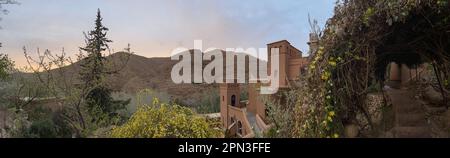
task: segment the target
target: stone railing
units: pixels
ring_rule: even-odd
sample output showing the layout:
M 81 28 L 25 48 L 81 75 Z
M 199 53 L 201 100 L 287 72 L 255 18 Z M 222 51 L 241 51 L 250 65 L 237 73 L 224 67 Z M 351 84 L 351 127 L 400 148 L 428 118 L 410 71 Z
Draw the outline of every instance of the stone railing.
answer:
M 268 131 L 266 130 L 270 129 L 271 126 L 266 124 L 261 117 L 257 114 L 256 117 L 256 122 L 258 126 L 263 131 Z
M 246 114 L 246 110 L 247 109 L 243 108 L 234 107 L 230 105 L 228 106 L 229 114 L 235 114 L 231 116 L 233 116 L 237 119 L 241 121 L 243 130 L 243 132 L 241 132 L 245 135 L 237 135 L 243 138 L 254 138 L 255 136 L 255 135 L 251 127 L 247 117 Z M 237 134 L 237 130 L 236 128 L 236 132 Z

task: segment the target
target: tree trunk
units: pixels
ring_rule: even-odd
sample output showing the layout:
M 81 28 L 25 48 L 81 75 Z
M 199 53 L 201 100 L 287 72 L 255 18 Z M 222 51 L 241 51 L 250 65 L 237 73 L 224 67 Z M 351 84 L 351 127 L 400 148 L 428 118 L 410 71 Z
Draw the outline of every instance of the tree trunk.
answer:
M 441 93 L 441 94 L 443 98 L 443 103 L 446 107 L 447 105 L 447 98 L 445 94 L 444 87 L 443 89 L 442 82 L 440 76 L 440 72 L 438 68 L 436 66 L 434 62 L 433 64 L 433 68 L 435 72 L 435 73 L 438 83 Z

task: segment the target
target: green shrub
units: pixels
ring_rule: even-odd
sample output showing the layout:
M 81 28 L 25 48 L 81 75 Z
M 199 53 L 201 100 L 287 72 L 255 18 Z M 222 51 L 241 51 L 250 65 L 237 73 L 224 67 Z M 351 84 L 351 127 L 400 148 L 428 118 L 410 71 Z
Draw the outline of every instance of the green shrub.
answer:
M 57 134 L 57 129 L 55 124 L 54 123 L 51 119 L 43 119 L 45 120 L 40 120 L 32 122 L 28 132 L 28 137 L 33 138 L 56 138 L 58 133 Z
M 153 105 L 144 105 L 139 107 L 136 113 L 135 112 L 129 121 L 122 126 L 113 129 L 111 133 L 111 137 L 120 138 L 202 138 L 219 137 L 220 131 L 213 129 L 208 121 L 204 118 L 197 115 L 190 109 L 176 105 L 161 104 L 156 98 Z
M 209 113 L 215 113 L 220 112 L 220 97 L 218 93 L 216 92 L 206 92 L 206 93 L 201 96 L 203 96 L 200 102 L 197 106 L 192 107 L 196 112 L 204 114 Z
M 381 92 L 382 90 L 379 82 L 374 81 L 368 88 L 367 92 L 370 93 L 372 93 Z

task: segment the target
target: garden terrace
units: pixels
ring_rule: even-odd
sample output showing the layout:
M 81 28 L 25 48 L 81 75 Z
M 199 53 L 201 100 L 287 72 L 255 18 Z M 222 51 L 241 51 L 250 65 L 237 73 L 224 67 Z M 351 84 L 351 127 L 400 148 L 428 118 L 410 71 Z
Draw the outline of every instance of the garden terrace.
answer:
M 387 70 L 390 63 L 394 62 L 412 67 L 425 63 L 432 64 L 443 94 L 448 87 L 450 68 L 450 8 L 448 0 L 343 0 L 337 2 L 334 15 L 327 23 L 320 36 L 319 49 L 314 55 L 310 68 L 310 75 L 308 81 L 308 87 L 312 91 L 311 100 L 308 104 L 315 105 L 320 109 L 316 113 L 327 122 L 339 122 L 344 124 L 354 119 L 357 113 L 363 113 L 367 116 L 367 111 L 364 106 L 369 89 L 374 86 L 382 88 L 386 79 Z M 325 125 L 323 134 L 329 136 L 336 132 L 342 125 Z M 329 120 L 330 112 L 336 111 L 338 115 Z

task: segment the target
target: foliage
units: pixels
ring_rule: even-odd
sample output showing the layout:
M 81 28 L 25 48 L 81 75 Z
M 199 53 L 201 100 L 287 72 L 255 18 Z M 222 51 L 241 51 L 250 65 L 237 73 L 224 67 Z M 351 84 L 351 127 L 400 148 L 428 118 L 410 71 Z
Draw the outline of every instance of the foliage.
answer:
M 114 100 L 111 94 L 112 92 L 104 82 L 110 74 L 118 73 L 127 63 L 131 52 L 129 47 L 126 49 L 125 58 L 108 58 L 103 56 L 102 51 L 109 50 L 106 43 L 111 42 L 105 38 L 107 29 L 100 23 L 102 19 L 98 11 L 96 23 L 96 29 L 90 32 L 86 37 L 87 46 L 81 49 L 78 59 L 74 61 L 66 55 L 63 49 L 61 54 L 54 54 L 47 49 L 42 54 L 39 49 L 37 51 L 38 59 L 33 59 L 24 47 L 24 53 L 28 63 L 27 71 L 32 72 L 31 78 L 48 94 L 46 98 L 39 98 L 44 99 L 50 98 L 55 101 L 54 103 L 61 106 L 62 109 L 52 118 L 58 118 L 59 120 L 52 119 L 57 127 L 58 137 L 65 137 L 69 136 L 78 137 L 86 137 L 99 128 L 112 126 L 121 124 L 125 119 L 118 111 L 125 108 L 129 101 Z M 67 65 L 77 65 L 78 62 L 82 67 L 81 70 L 67 68 Z M 83 55 L 83 51 L 87 52 L 87 56 Z
M 176 105 L 170 105 L 158 102 L 158 99 L 154 99 L 153 105 L 144 105 L 140 106 L 135 114 L 131 117 L 129 121 L 122 126 L 113 129 L 110 136 L 117 138 L 204 138 L 217 137 L 219 133 L 216 129 L 213 129 L 206 119 L 197 115 L 190 109 Z
M 73 128 L 68 124 L 62 111 L 51 112 L 51 119 L 54 125 L 55 125 L 54 127 L 56 130 L 56 137 L 59 138 L 72 138 L 73 136 Z
M 419 65 L 426 62 L 435 65 L 443 81 L 450 74 L 450 40 L 450 11 L 448 1 L 444 0 L 368 0 L 364 1 L 358 0 L 339 0 L 336 4 L 334 16 L 328 20 L 319 42 L 320 47 L 312 58 L 307 79 L 303 90 L 310 94 L 299 93 L 299 102 L 296 108 L 297 114 L 296 122 L 297 136 L 302 137 L 316 136 L 323 137 L 333 137 L 342 133 L 342 125 L 353 121 L 357 114 L 361 113 L 371 122 L 367 110 L 364 106 L 366 97 L 372 86 L 383 85 L 387 68 L 392 61 L 401 64 L 405 64 L 411 67 Z
M 43 107 L 39 104 L 35 104 L 35 107 L 31 108 L 27 111 L 28 116 L 28 120 L 31 121 L 31 125 L 28 130 L 28 137 L 43 138 L 48 138 L 71 137 L 72 133 L 71 133 L 70 128 L 66 123 L 63 118 L 61 111 L 52 111 L 51 109 Z
M 104 80 L 107 75 L 113 73 L 108 71 L 105 65 L 106 59 L 101 52 L 108 50 L 109 48 L 108 43 L 113 42 L 107 38 L 107 32 L 109 29 L 102 25 L 102 19 L 100 11 L 99 9 L 97 13 L 97 18 L 95 22 L 95 29 L 89 32 L 86 36 L 86 46 L 80 50 L 87 52 L 87 57 L 82 59 L 81 64 L 82 69 L 79 73 L 83 84 L 81 87 L 82 91 L 87 91 L 87 95 L 83 98 L 85 99 L 90 113 L 97 114 L 100 112 L 100 117 L 103 113 L 109 115 L 117 115 L 116 111 L 123 109 L 130 103 L 130 100 L 124 101 L 117 101 L 113 99 L 111 89 L 104 84 Z M 93 122 L 97 122 L 100 118 L 93 117 Z
M 14 65 L 13 61 L 10 60 L 6 54 L 0 54 L 0 81 L 4 81 L 8 78 L 10 73 L 12 72 Z
M 3 108 L 9 105 L 9 101 L 6 99 L 10 94 L 6 91 L 9 89 L 11 89 L 11 85 L 9 83 L 10 73 L 11 73 L 14 66 L 14 63 L 10 60 L 6 54 L 1 54 L 0 52 L 0 108 Z M 0 44 L 0 49 L 1 47 L 1 42 Z
M 334 86 L 325 78 L 324 79 L 303 81 L 304 83 L 300 84 L 297 88 L 296 93 L 297 95 L 296 104 L 293 110 L 294 116 L 292 133 L 291 137 L 298 138 L 337 138 L 342 134 L 341 130 L 342 126 L 337 117 L 338 109 L 333 106 L 333 101 L 334 99 L 331 94 L 332 94 L 329 88 Z M 320 86 L 312 86 L 310 85 L 312 82 L 319 83 Z M 306 77 L 311 79 L 311 76 Z
M 57 136 L 56 126 L 51 119 L 43 119 L 45 120 L 40 120 L 32 122 L 31 126 L 29 128 L 29 133 L 28 137 L 33 138 L 56 138 Z
M 184 100 L 182 101 L 178 98 L 174 97 L 170 95 L 165 92 L 149 89 L 144 89 L 139 91 L 136 99 L 132 100 L 128 110 L 132 112 L 137 111 L 135 110 L 138 105 L 149 104 L 153 103 L 153 98 L 158 98 L 162 102 L 166 102 L 170 104 L 174 104 L 189 108 L 195 112 L 201 114 L 215 113 L 220 112 L 220 98 L 218 93 L 216 89 L 208 89 L 199 96 L 200 100 L 193 103 L 187 103 L 188 101 Z
M 126 100 L 127 101 L 118 100 L 114 100 L 114 99 L 111 95 L 111 90 L 105 87 L 99 87 L 95 89 L 94 89 L 88 94 L 87 99 L 87 106 L 91 115 L 95 116 L 99 116 L 93 118 L 94 120 L 93 121 L 97 123 L 101 122 L 101 120 L 105 120 L 105 118 L 109 118 L 120 117 L 118 111 L 125 109 L 128 104 L 130 103 L 130 99 Z
M 294 130 L 293 126 L 294 122 L 295 115 L 294 110 L 297 100 L 298 89 L 291 89 L 291 90 L 280 92 L 277 97 L 278 99 L 269 98 L 267 97 L 261 99 L 264 101 L 269 112 L 267 117 L 269 121 L 273 125 L 269 131 L 265 133 L 265 137 L 274 138 L 292 138 Z
M 85 33 L 86 42 L 86 46 L 80 49 L 83 51 L 87 52 L 87 57 L 82 57 L 81 66 L 82 68 L 80 72 L 79 71 L 81 80 L 85 83 L 84 87 L 96 87 L 101 86 L 105 76 L 105 62 L 106 58 L 103 56 L 102 52 L 109 48 L 108 43 L 113 42 L 106 37 L 106 36 L 109 29 L 103 26 L 102 21 L 103 20 L 99 9 L 97 13 L 97 18 L 95 22 L 95 29 L 86 35 Z
M 72 132 L 70 128 L 66 123 L 62 117 L 62 114 L 59 112 L 54 112 L 49 109 L 41 107 L 40 105 L 36 105 L 36 108 L 32 108 L 28 110 L 19 109 L 13 108 L 9 109 L 12 121 L 12 123 L 8 128 L 8 133 L 11 137 L 20 138 L 69 138 L 72 136 Z
M 206 92 L 202 95 L 201 99 L 202 98 L 199 104 L 191 108 L 193 109 L 198 113 L 204 114 L 209 113 L 215 113 L 220 112 L 220 97 L 218 93 L 214 91 L 215 92 Z
M 382 88 L 381 83 L 374 81 L 372 81 L 372 82 L 367 89 L 368 94 L 369 93 L 373 93 L 382 92 Z
M 28 121 L 28 116 L 26 112 L 22 110 L 12 109 L 11 108 L 8 112 L 12 114 L 10 115 L 11 123 L 8 124 L 10 125 L 6 128 L 7 134 L 8 132 L 8 137 L 22 138 L 27 136 L 26 135 L 28 134 L 28 130 L 32 122 Z

